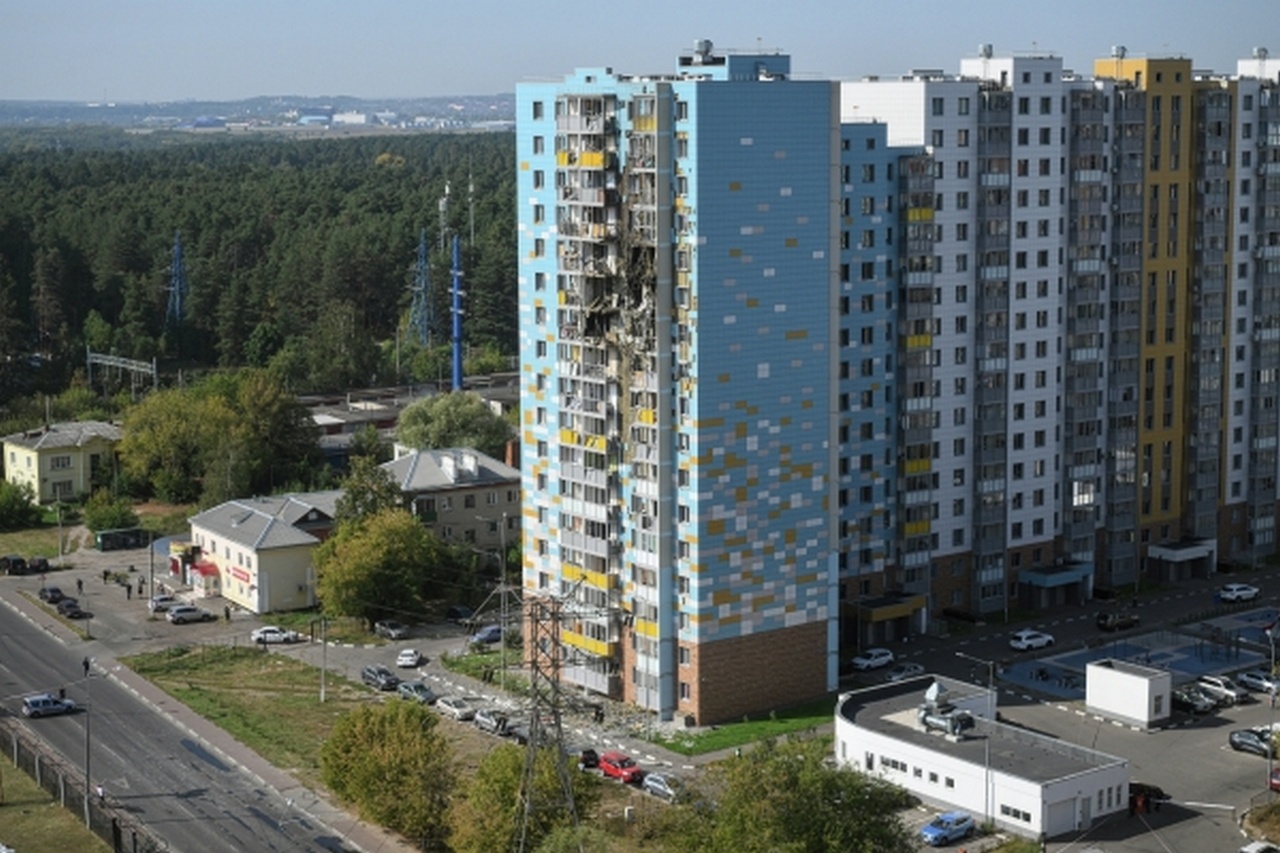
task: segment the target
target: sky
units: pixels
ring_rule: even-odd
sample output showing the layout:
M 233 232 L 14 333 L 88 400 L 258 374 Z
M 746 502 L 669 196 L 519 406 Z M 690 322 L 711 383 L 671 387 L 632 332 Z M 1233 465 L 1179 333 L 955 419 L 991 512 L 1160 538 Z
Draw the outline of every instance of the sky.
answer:
M 976 55 L 981 44 L 991 44 L 996 56 L 1044 52 L 1062 57 L 1066 67 L 1085 74 L 1116 45 L 1126 46 L 1129 57 L 1190 57 L 1194 68 L 1234 74 L 1237 61 L 1261 45 L 1280 57 L 1280 9 L 1275 0 L 1214 0 L 1208 3 L 1162 0 L 619 0 L 161 0 L 0 0 L 0 99 L 111 102 L 203 100 L 230 101 L 263 95 L 352 96 L 371 99 L 508 93 L 522 80 L 557 80 L 579 67 L 609 67 L 624 73 L 664 73 L 674 69 L 677 57 L 703 37 L 725 51 L 775 50 L 791 54 L 793 77 L 842 79 L 899 74 L 918 67 L 957 72 L 961 58 Z

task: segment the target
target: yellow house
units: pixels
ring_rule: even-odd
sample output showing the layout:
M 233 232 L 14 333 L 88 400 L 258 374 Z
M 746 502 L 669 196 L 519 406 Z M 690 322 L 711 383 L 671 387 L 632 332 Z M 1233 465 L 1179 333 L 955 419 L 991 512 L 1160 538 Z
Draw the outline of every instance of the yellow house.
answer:
M 115 446 L 123 434 L 118 427 L 104 422 L 86 421 L 53 424 L 3 437 L 3 451 L 5 478 L 10 483 L 31 485 L 36 503 L 40 504 L 69 499 L 92 492 L 95 469 L 112 458 Z
M 315 605 L 313 551 L 332 531 L 335 506 L 342 490 L 232 500 L 191 517 L 191 543 L 199 549 L 199 557 L 190 570 L 199 576 L 182 579 L 207 595 L 217 595 L 255 614 L 302 609 Z

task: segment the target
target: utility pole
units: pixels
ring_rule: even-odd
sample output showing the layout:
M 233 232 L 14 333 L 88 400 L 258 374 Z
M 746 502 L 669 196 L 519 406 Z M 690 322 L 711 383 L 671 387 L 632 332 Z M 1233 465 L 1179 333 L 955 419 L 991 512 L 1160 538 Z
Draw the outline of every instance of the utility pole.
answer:
M 86 693 L 85 714 L 85 736 L 84 759 L 85 770 L 84 793 L 84 818 L 86 827 L 91 827 L 91 794 L 92 790 L 91 771 L 91 734 L 92 706 L 90 689 L 94 659 L 86 658 L 85 675 L 85 689 Z

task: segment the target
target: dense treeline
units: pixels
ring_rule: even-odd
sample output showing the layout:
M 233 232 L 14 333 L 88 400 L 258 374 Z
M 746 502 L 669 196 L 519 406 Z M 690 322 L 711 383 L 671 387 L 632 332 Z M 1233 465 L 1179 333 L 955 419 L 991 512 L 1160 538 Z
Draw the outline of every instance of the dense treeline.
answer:
M 449 184 L 448 227 L 463 238 L 469 344 L 508 354 L 516 352 L 514 138 L 509 134 L 423 134 L 327 140 L 236 140 L 109 147 L 7 145 L 0 157 L 0 397 L 0 405 L 21 393 L 58 393 L 83 366 L 85 349 L 160 363 L 162 371 L 269 366 L 296 392 L 437 377 L 438 365 L 404 340 L 420 233 L 425 227 L 431 247 L 431 279 L 435 293 L 436 341 L 447 340 L 449 259 L 440 248 L 440 202 Z M 189 290 L 180 324 L 165 324 L 175 231 L 181 234 Z M 467 200 L 469 179 L 474 187 L 474 244 Z

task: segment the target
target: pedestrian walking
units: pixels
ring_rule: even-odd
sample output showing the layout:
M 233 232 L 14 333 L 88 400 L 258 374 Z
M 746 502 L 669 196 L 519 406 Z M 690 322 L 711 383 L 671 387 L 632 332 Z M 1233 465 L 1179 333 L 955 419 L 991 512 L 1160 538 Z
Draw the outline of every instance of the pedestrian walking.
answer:
M 85 657 L 82 662 L 83 671 L 85 678 L 89 675 L 91 666 L 91 662 L 89 657 Z
M 98 803 L 100 807 L 105 805 L 105 796 L 103 786 L 99 783 L 96 787 L 96 792 Z
M 138 582 L 138 593 L 141 597 L 144 591 L 144 579 L 141 577 L 139 577 Z
M 104 585 L 108 583 L 110 575 L 110 570 L 105 568 L 102 572 L 102 577 Z
M 231 611 L 229 605 L 224 605 L 224 615 L 225 621 L 230 622 L 231 620 Z
M 77 595 L 83 595 L 83 579 L 78 578 L 76 582 Z
M 126 595 L 128 600 L 131 600 L 132 594 L 132 589 L 133 591 L 132 585 L 126 584 L 125 588 L 126 590 Z

